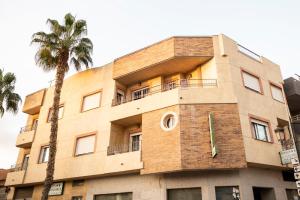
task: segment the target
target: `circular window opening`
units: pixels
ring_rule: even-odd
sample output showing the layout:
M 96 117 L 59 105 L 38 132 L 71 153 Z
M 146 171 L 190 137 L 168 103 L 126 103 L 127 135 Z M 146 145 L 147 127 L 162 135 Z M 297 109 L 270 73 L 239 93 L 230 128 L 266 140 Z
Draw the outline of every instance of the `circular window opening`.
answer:
M 164 114 L 161 120 L 161 128 L 166 131 L 172 130 L 176 126 L 177 122 L 177 117 L 176 113 L 172 112 L 169 112 Z

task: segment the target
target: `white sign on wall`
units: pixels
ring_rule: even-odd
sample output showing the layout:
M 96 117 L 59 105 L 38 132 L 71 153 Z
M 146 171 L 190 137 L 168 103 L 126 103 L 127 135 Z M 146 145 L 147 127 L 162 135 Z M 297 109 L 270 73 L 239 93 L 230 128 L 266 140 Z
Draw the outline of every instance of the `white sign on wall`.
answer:
M 297 153 L 295 149 L 290 149 L 288 150 L 284 150 L 280 152 L 280 155 L 282 164 L 287 164 L 291 163 L 291 160 L 295 158 L 297 158 Z
M 60 182 L 56 183 L 53 183 L 48 194 L 50 196 L 62 195 L 63 193 L 64 186 L 64 182 Z

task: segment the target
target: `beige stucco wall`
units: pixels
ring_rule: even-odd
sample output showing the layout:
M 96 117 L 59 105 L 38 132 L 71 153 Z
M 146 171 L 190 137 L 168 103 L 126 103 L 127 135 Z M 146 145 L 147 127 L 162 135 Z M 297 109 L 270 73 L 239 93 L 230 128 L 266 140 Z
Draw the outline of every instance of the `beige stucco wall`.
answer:
M 269 81 L 279 84 L 283 83 L 280 68 L 280 67 L 263 57 L 262 58 L 262 63 L 252 59 L 238 51 L 236 42 L 224 35 L 214 36 L 215 52 L 215 58 L 218 70 L 221 68 L 227 68 L 226 73 L 221 76 L 218 76 L 219 84 L 222 78 L 227 79 L 226 82 L 229 82 L 231 86 L 231 91 L 233 91 L 236 97 L 238 103 L 245 148 L 247 161 L 250 162 L 270 165 L 281 166 L 280 159 L 277 153 L 281 150 L 281 146 L 277 140 L 273 130 L 277 127 L 277 118 L 280 118 L 284 120 L 289 121 L 286 104 L 274 100 L 271 95 L 270 86 Z M 266 119 L 270 121 L 274 143 L 269 143 L 263 142 L 253 139 L 251 132 L 249 120 L 249 114 L 257 116 Z M 263 95 L 257 93 L 244 88 L 241 73 L 241 68 L 245 69 L 259 76 L 262 82 L 263 91 Z M 218 42 L 223 42 L 222 46 L 217 45 Z M 257 148 L 258 150 L 265 153 L 257 153 Z M 222 56 L 222 52 L 225 56 Z

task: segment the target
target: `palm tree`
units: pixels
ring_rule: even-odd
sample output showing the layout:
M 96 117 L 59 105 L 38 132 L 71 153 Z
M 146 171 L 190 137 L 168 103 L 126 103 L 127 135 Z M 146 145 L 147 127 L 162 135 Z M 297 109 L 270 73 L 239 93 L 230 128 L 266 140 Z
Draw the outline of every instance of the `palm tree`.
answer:
M 15 88 L 16 78 L 14 74 L 9 72 L 5 74 L 4 75 L 4 70 L 1 70 L 0 68 L 0 117 L 3 117 L 5 111 L 11 112 L 15 114 L 18 112 L 18 108 L 19 104 L 21 101 L 21 96 L 16 93 L 14 93 Z
M 64 16 L 64 21 L 61 25 L 57 20 L 49 19 L 46 21 L 50 28 L 50 33 L 40 32 L 33 34 L 31 43 L 39 46 L 35 58 L 37 65 L 41 67 L 45 71 L 49 71 L 56 70 L 54 95 L 52 108 L 53 110 L 51 118 L 51 129 L 49 147 L 50 148 L 49 157 L 47 165 L 46 177 L 44 182 L 44 186 L 42 194 L 42 200 L 47 200 L 49 191 L 53 182 L 53 178 L 55 162 L 58 124 L 58 115 L 60 100 L 61 89 L 63 84 L 64 77 L 70 66 L 74 66 L 77 71 L 80 71 L 83 65 L 88 69 L 90 64 L 92 64 L 91 54 L 93 49 L 93 45 L 90 39 L 86 38 L 87 32 L 87 25 L 85 20 L 76 20 L 76 18 L 69 13 Z

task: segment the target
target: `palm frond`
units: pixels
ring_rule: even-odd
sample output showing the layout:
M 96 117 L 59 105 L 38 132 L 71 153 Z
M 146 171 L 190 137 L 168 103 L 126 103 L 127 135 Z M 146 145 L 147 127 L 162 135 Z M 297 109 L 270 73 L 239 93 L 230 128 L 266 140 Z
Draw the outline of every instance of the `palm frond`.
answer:
M 48 19 L 46 23 L 49 24 L 50 28 L 50 30 L 58 36 L 61 36 L 64 31 L 65 33 L 66 29 L 64 26 L 60 25 L 58 21 L 57 20 L 49 19 Z
M 77 20 L 74 24 L 74 28 L 72 36 L 76 38 L 79 37 L 80 37 L 87 34 L 87 25 L 85 20 Z
M 37 65 L 41 67 L 42 67 L 42 69 L 46 71 L 50 71 L 55 69 L 57 64 L 57 59 L 53 53 L 49 48 L 42 48 L 38 50 L 35 56 L 35 60 Z

